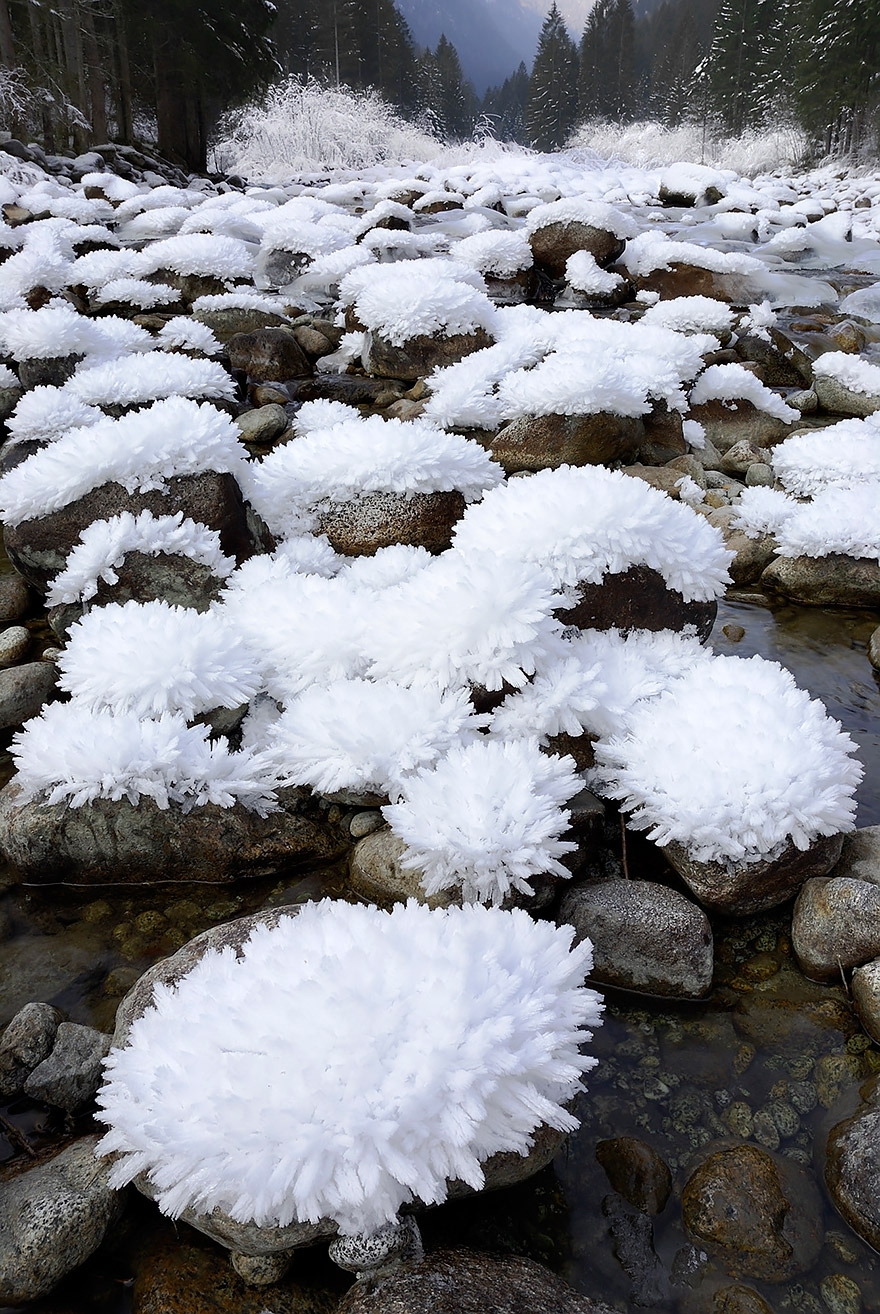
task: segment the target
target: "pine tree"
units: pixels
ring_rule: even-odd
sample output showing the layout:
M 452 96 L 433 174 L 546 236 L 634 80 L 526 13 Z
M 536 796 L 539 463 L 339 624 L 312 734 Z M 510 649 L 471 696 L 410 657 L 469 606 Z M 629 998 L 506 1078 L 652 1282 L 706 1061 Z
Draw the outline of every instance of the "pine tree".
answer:
M 525 126 L 525 111 L 529 89 L 529 74 L 523 61 L 515 72 L 505 80 L 501 87 L 492 87 L 487 90 L 480 111 L 492 124 L 495 135 L 502 141 L 526 143 Z
M 578 118 L 583 119 L 598 117 L 619 120 L 633 117 L 636 111 L 635 36 L 635 22 L 630 0 L 599 0 L 588 16 L 579 50 L 578 98 Z
M 816 136 L 826 151 L 846 152 L 858 150 L 880 125 L 880 7 L 875 0 L 806 0 L 799 66 L 796 75 L 797 105 L 802 121 Z
M 577 51 L 554 1 L 541 30 L 530 82 L 525 114 L 526 135 L 530 145 L 544 151 L 554 150 L 563 145 L 575 124 L 577 112 Z
M 434 130 L 445 139 L 459 139 L 469 136 L 473 129 L 477 106 L 477 98 L 469 82 L 464 78 L 459 57 L 454 45 L 442 34 L 433 53 L 427 49 L 419 59 L 419 107 L 426 116 Z

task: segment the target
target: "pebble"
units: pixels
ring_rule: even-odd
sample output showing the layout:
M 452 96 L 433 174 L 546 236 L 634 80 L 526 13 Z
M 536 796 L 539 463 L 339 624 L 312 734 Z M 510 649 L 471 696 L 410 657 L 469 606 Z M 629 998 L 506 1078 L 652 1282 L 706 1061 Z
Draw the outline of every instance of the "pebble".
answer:
M 744 627 L 737 624 L 729 623 L 722 626 L 722 632 L 730 641 L 735 643 L 740 641 L 744 637 L 746 632 Z
M 669 1168 L 660 1155 L 650 1144 L 638 1138 L 627 1136 L 600 1141 L 596 1147 L 596 1157 L 603 1168 L 613 1189 L 629 1203 L 645 1214 L 656 1215 L 663 1211 L 671 1193 L 672 1180 Z
M 824 1305 L 830 1314 L 861 1314 L 862 1306 L 862 1293 L 855 1281 L 842 1273 L 833 1273 L 822 1278 L 820 1284 L 820 1292 Z
M 16 573 L 0 575 L 0 624 L 8 624 L 19 621 L 26 613 L 30 604 L 29 590 L 26 581 Z
M 365 810 L 354 814 L 349 821 L 349 831 L 353 839 L 357 840 L 363 838 L 381 828 L 385 823 L 381 813 L 377 810 Z
M 30 644 L 30 634 L 24 626 L 13 625 L 0 633 L 0 667 L 8 667 L 14 665 L 23 659 Z

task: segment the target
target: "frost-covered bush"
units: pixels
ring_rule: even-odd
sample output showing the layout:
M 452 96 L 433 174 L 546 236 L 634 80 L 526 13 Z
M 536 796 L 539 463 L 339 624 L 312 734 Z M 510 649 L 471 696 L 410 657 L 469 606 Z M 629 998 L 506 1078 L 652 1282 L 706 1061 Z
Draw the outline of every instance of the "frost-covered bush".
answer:
M 279 447 L 249 471 L 248 492 L 250 501 L 275 534 L 286 535 L 312 527 L 313 512 L 328 502 L 345 502 L 377 492 L 392 492 L 407 495 L 457 490 L 470 502 L 503 480 L 503 471 L 475 441 L 447 433 L 423 421 L 385 420 L 377 416 L 362 418 L 351 407 L 314 404 L 303 407 L 307 417 L 296 426 L 307 431 L 293 443 Z M 312 427 L 324 420 L 328 427 Z
M 244 462 L 237 429 L 229 417 L 207 403 L 197 403 L 182 397 L 172 397 L 114 420 L 105 417 L 85 427 L 73 428 L 0 477 L 0 516 L 11 525 L 50 514 L 106 482 L 118 482 L 129 492 L 163 489 L 170 478 L 208 471 L 238 473 Z
M 790 843 L 803 851 L 817 838 L 854 829 L 854 794 L 863 772 L 853 757 L 856 745 L 780 665 L 757 657 L 746 659 L 717 657 L 697 665 L 657 698 L 634 706 L 624 732 L 596 745 L 601 788 L 631 814 L 629 823 L 662 846 L 677 840 L 694 860 L 743 865 L 774 858 Z
M 49 704 L 14 736 L 9 749 L 16 763 L 21 802 L 64 803 L 76 808 L 100 799 L 137 803 L 143 798 L 152 799 L 162 810 L 175 803 L 184 811 L 209 803 L 229 808 L 238 802 L 264 816 L 276 806 L 270 765 L 264 756 L 245 750 L 232 754 L 223 738 L 212 743 L 208 726 L 188 726 L 180 714 L 167 714 L 151 720 L 133 711 L 94 710 L 82 701 Z
M 565 1107 L 595 1061 L 579 1051 L 601 1019 L 599 997 L 581 984 L 592 963 L 588 940 L 571 949 L 572 929 L 534 921 L 526 914 L 474 907 L 433 910 L 410 903 L 390 910 L 326 901 L 309 904 L 271 929 L 257 927 L 239 952 L 209 950 L 176 986 L 157 985 L 151 1007 L 133 1023 L 125 1048 L 111 1051 L 99 1100 L 108 1130 L 98 1152 L 116 1155 L 110 1181 L 118 1187 L 146 1172 L 164 1213 L 224 1211 L 238 1221 L 272 1225 L 333 1219 L 343 1234 L 374 1231 L 413 1198 L 439 1204 L 455 1178 L 479 1190 L 484 1180 L 481 1164 L 498 1150 L 526 1154 L 541 1123 L 567 1131 L 578 1124 Z M 248 1107 L 252 1134 L 240 1135 L 242 1102 Z
M 820 489 L 810 501 L 801 502 L 779 490 L 756 487 L 743 490 L 734 524 L 751 537 L 767 532 L 775 536 L 779 554 L 786 557 L 808 556 L 817 558 L 839 553 L 859 558 L 880 559 L 880 530 L 876 510 L 880 496 L 880 478 L 840 487 L 833 485 Z
M 489 740 L 453 747 L 435 767 L 421 770 L 401 783 L 402 801 L 383 807 L 383 815 L 406 846 L 400 865 L 418 870 L 427 895 L 459 889 L 464 900 L 498 904 L 513 891 L 532 896 L 531 877 L 548 874 L 568 878 L 571 874 L 558 860 L 577 846 L 559 837 L 568 829 L 570 814 L 563 806 L 584 787 L 572 760 L 543 753 L 534 740 Z
M 270 731 L 268 739 L 283 783 L 309 786 L 325 794 L 341 790 L 397 796 L 406 778 L 420 768 L 432 766 L 453 746 L 473 740 L 487 718 L 475 716 L 469 697 L 463 689 L 443 693 L 432 688 L 406 688 L 388 681 L 359 680 L 338 680 L 324 687 L 312 686 L 292 701 Z
M 660 573 L 669 588 L 680 592 L 686 601 L 706 601 L 719 597 L 730 580 L 726 569 L 731 559 L 720 532 L 685 505 L 675 501 L 640 480 L 597 466 L 542 471 L 527 479 L 512 480 L 487 494 L 483 501 L 469 508 L 454 530 L 454 549 L 463 555 L 512 559 L 535 563 L 548 571 L 557 586 L 601 582 L 605 575 L 624 572 L 634 565 L 645 565 Z
M 166 712 L 180 712 L 187 720 L 218 707 L 234 708 L 246 703 L 261 690 L 259 660 L 220 611 L 200 612 L 158 601 L 113 603 L 92 610 L 71 626 L 67 644 L 58 657 L 59 687 L 91 710 L 106 708 L 156 717 Z
M 47 606 L 90 601 L 97 593 L 100 581 L 113 586 L 118 582 L 117 569 L 130 551 L 154 556 L 164 554 L 182 555 L 205 566 L 221 579 L 228 577 L 235 568 L 235 560 L 223 554 L 219 533 L 184 516 L 182 511 L 158 517 L 147 509 L 135 516 L 126 511 L 109 519 L 94 521 L 82 532 L 77 543 L 68 555 L 64 568 L 50 583 L 47 595 Z

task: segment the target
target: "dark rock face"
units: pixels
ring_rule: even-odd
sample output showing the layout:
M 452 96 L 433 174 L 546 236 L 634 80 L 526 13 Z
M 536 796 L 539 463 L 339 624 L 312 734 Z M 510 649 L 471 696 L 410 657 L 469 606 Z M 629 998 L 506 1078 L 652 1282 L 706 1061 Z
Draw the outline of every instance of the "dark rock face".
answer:
M 567 259 L 578 251 L 584 250 L 590 252 L 601 267 L 608 265 L 623 253 L 625 242 L 610 232 L 582 222 L 570 221 L 551 223 L 538 229 L 528 237 L 535 262 L 539 265 L 553 278 L 564 278 Z
M 440 333 L 429 335 L 416 335 L 399 346 L 394 345 L 378 332 L 367 333 L 363 355 L 364 367 L 371 375 L 410 382 L 424 377 L 434 369 L 457 362 L 465 356 L 492 344 L 493 339 L 481 327 L 472 332 L 446 335 Z
M 290 798 L 282 810 L 263 818 L 239 805 L 227 809 L 210 803 L 186 813 L 173 806 L 161 811 L 151 799 L 141 799 L 136 806 L 125 800 L 99 800 L 79 808 L 20 802 L 20 788 L 14 780 L 0 792 L 0 851 L 22 879 L 42 884 L 64 881 L 114 884 L 154 880 L 225 881 L 282 870 L 299 862 L 334 859 L 344 850 L 346 839 L 305 809 L 297 797 Z
M 338 1307 L 338 1314 L 490 1314 L 586 1314 L 613 1314 L 606 1306 L 600 1305 L 577 1293 L 560 1279 L 535 1262 L 516 1256 L 498 1256 L 463 1250 L 436 1251 L 417 1263 L 404 1265 L 394 1271 L 358 1282 L 344 1297 Z
M 669 1277 L 654 1248 L 653 1226 L 648 1216 L 640 1211 L 629 1207 L 620 1195 L 610 1194 L 602 1200 L 602 1210 L 608 1220 L 615 1256 L 631 1283 L 630 1299 L 635 1307 L 666 1308 L 673 1297 Z
M 232 474 L 204 472 L 197 475 L 176 476 L 168 480 L 165 489 L 130 494 L 118 483 L 103 484 L 66 506 L 44 517 L 24 521 L 15 526 L 5 526 L 4 537 L 7 554 L 21 576 L 43 591 L 49 580 L 63 568 L 67 557 L 83 531 L 95 520 L 107 519 L 126 510 L 136 515 L 145 508 L 157 516 L 183 511 L 184 516 L 219 532 L 223 551 L 240 563 L 262 548 L 253 529 L 253 519 Z
M 842 554 L 829 554 L 818 558 L 806 556 L 775 558 L 760 577 L 761 589 L 772 594 L 779 594 L 792 601 L 806 605 L 839 607 L 880 608 L 880 565 L 876 560 L 857 558 Z
M 810 1269 L 819 1255 L 823 1236 L 821 1204 L 816 1186 L 809 1175 L 802 1169 L 749 1143 L 712 1153 L 691 1175 L 682 1192 L 683 1218 L 688 1232 L 722 1259 L 729 1273 L 735 1277 L 748 1276 L 779 1283 Z
M 583 583 L 578 586 L 580 600 L 573 608 L 557 610 L 557 614 L 564 624 L 603 630 L 616 627 L 625 632 L 643 629 L 654 631 L 669 629 L 679 632 L 687 625 L 693 625 L 701 642 L 705 642 L 711 632 L 717 613 L 717 602 L 685 601 L 681 593 L 669 588 L 659 572 L 645 565 L 635 565 L 625 572 L 606 575 L 600 584 Z
M 806 851 L 798 850 L 791 842 L 777 858 L 738 866 L 733 864 L 729 867 L 717 862 L 699 862 L 690 857 L 683 845 L 675 841 L 664 846 L 663 851 L 668 860 L 703 905 L 711 910 L 738 916 L 743 916 L 775 907 L 791 898 L 809 878 L 826 874 L 838 860 L 843 842 L 843 835 L 818 838 Z
M 565 464 L 576 466 L 594 465 L 635 459 L 644 435 L 642 420 L 601 412 L 596 414 L 568 416 L 557 414 L 522 417 L 505 426 L 486 444 L 491 455 L 509 474 L 521 471 L 535 472 L 546 469 L 556 469 Z
M 454 527 L 464 513 L 466 501 L 460 492 L 445 492 L 404 494 L 389 492 L 369 493 L 346 502 L 331 503 L 320 512 L 318 532 L 326 534 L 335 551 L 347 556 L 372 555 L 381 548 L 395 544 L 421 546 L 436 555 L 450 546 Z

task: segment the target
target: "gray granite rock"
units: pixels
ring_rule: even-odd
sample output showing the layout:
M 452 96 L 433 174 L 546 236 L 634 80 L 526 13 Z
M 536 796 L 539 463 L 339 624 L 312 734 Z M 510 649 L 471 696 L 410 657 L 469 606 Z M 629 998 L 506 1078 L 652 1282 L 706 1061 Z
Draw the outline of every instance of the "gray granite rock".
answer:
M 26 1170 L 0 1185 L 0 1305 L 21 1305 L 47 1293 L 94 1252 L 121 1213 L 125 1195 L 108 1187 L 109 1161 L 95 1159 L 94 1150 L 100 1137 L 88 1136 L 68 1146 L 47 1163 Z
M 764 571 L 760 578 L 760 584 L 763 591 L 806 605 L 838 607 L 880 608 L 880 565 L 877 560 L 852 557 L 844 554 L 832 553 L 822 557 L 799 556 L 795 557 L 776 557 Z
M 273 441 L 286 431 L 290 423 L 287 413 L 281 405 L 276 403 L 255 408 L 238 416 L 236 423 L 241 432 L 242 440 L 247 443 L 268 443 Z
M 37 715 L 43 706 L 52 696 L 56 687 L 57 674 L 52 664 L 38 661 L 0 670 L 0 730 L 12 729 L 20 726 L 27 720 Z
M 29 632 L 24 626 L 14 625 L 0 632 L 0 668 L 12 666 L 22 661 L 27 653 L 31 641 Z
M 854 391 L 835 378 L 816 374 L 814 378 L 813 385 L 818 397 L 820 406 L 826 411 L 845 416 L 865 417 L 880 409 L 880 395 L 871 395 Z
M 21 1093 L 27 1076 L 50 1054 L 63 1013 L 50 1004 L 32 1001 L 20 1009 L 7 1025 L 0 1039 L 0 1098 L 11 1098 Z
M 575 926 L 578 941 L 589 938 L 593 945 L 593 979 L 602 984 L 674 998 L 701 998 L 711 987 L 713 968 L 713 936 L 706 913 L 677 891 L 654 882 L 631 880 L 611 880 L 582 884 L 569 889 L 562 901 L 557 921 Z
M 851 983 L 852 998 L 855 1009 L 866 1032 L 876 1043 L 880 1045 L 880 958 L 877 958 L 859 967 L 853 972 Z
M 875 1078 L 864 1093 L 864 1100 L 854 1115 L 834 1125 L 828 1137 L 825 1171 L 825 1182 L 834 1205 L 850 1227 L 876 1250 L 880 1248 L 880 1086 Z
M 690 856 L 682 844 L 673 841 L 663 847 L 664 854 L 700 902 L 708 909 L 736 916 L 744 916 L 778 906 L 792 897 L 810 877 L 824 876 L 834 866 L 839 857 L 843 841 L 841 834 L 817 839 L 806 851 L 799 850 L 791 843 L 774 859 L 742 864 L 697 861 Z
M 839 978 L 841 972 L 880 956 L 880 886 L 850 877 L 836 875 L 807 881 L 796 901 L 792 919 L 792 943 L 802 970 L 812 979 L 831 981 Z
M 0 575 L 0 624 L 10 624 L 21 620 L 28 610 L 30 603 L 30 593 L 26 580 L 20 575 L 14 572 Z
M 834 870 L 834 876 L 844 876 L 880 885 L 880 825 L 856 829 L 845 836 L 840 858 Z
M 94 1028 L 63 1021 L 58 1027 L 51 1053 L 32 1070 L 24 1083 L 24 1093 L 32 1099 L 39 1100 L 70 1113 L 76 1112 L 93 1099 L 101 1083 L 103 1074 L 102 1061 L 109 1051 L 110 1037 Z
M 395 835 L 387 825 L 358 840 L 351 852 L 349 863 L 349 879 L 353 889 L 366 899 L 383 904 L 403 902 L 413 898 L 432 907 L 447 907 L 452 900 L 449 894 L 427 896 L 422 885 L 419 871 L 402 867 L 401 858 L 406 847 L 404 841 Z

